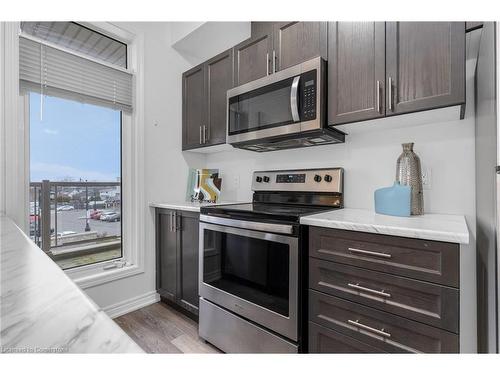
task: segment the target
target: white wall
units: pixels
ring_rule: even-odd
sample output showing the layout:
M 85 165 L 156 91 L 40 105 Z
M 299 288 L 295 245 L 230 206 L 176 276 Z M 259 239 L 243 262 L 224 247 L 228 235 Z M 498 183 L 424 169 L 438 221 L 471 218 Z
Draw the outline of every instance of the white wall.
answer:
M 173 22 L 169 24 L 171 34 L 178 37 L 172 45 L 186 60 L 194 66 L 207 60 L 226 50 L 231 48 L 240 42 L 250 37 L 251 30 L 251 26 L 250 22 L 205 22 L 201 23 L 189 22 Z
M 137 34 L 142 34 L 144 38 L 144 58 L 145 152 L 144 179 L 146 202 L 184 199 L 189 167 L 204 167 L 204 156 L 192 153 L 181 153 L 181 73 L 192 66 L 170 46 L 170 31 L 167 23 L 116 23 L 118 26 Z M 155 259 L 153 210 L 147 207 L 146 227 L 145 273 L 101 285 L 88 288 L 85 291 L 100 307 L 107 308 L 144 295 L 150 295 L 155 289 Z
M 425 168 L 430 168 L 432 173 L 431 189 L 424 191 L 425 212 L 465 215 L 471 235 L 471 243 L 461 249 L 461 350 L 467 352 L 476 352 L 476 302 L 475 235 L 475 169 L 473 65 L 467 66 L 467 107 L 465 119 L 460 121 L 455 113 L 454 120 L 442 121 L 442 117 L 449 117 L 450 110 L 432 111 L 350 125 L 347 130 L 350 134 L 344 144 L 262 153 L 256 153 L 238 149 L 207 155 L 207 168 L 220 168 L 223 184 L 223 200 L 251 201 L 251 172 L 255 170 L 326 167 L 343 167 L 345 171 L 345 207 L 352 208 L 374 209 L 373 193 L 376 188 L 393 185 L 396 169 L 396 160 L 402 151 L 401 142 L 415 142 L 415 149 Z

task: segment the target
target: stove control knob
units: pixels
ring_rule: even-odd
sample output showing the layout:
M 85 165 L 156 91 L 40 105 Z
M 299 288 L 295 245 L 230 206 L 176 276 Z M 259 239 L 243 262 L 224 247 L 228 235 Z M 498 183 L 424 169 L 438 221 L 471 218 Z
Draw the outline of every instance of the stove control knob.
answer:
M 261 183 L 262 181 L 262 177 L 261 176 L 257 176 L 256 178 L 256 182 Z
M 322 177 L 319 175 L 315 175 L 314 177 L 314 181 L 319 183 L 320 181 L 321 183 Z
M 271 180 L 270 179 L 268 176 L 264 176 L 263 179 L 264 182 L 267 183 Z
M 324 176 L 324 180 L 327 182 L 331 182 L 332 180 L 332 176 L 327 174 L 327 175 Z

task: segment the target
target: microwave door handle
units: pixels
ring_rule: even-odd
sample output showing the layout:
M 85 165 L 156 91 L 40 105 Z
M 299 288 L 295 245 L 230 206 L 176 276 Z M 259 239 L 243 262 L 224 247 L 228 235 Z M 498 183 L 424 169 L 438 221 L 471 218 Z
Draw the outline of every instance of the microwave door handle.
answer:
M 296 76 L 293 80 L 291 88 L 290 97 L 290 101 L 292 116 L 294 122 L 299 122 L 300 118 L 298 108 L 298 89 L 300 78 L 300 76 Z

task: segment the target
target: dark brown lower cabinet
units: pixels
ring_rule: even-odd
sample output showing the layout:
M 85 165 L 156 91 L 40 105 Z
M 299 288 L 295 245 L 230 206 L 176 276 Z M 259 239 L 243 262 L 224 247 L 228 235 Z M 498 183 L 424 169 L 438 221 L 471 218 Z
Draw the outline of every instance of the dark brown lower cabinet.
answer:
M 459 245 L 443 242 L 409 239 L 391 236 L 325 228 L 310 227 L 309 233 L 308 351 L 312 353 L 459 353 L 459 292 L 458 285 Z M 435 270 L 433 278 L 429 276 L 431 268 Z
M 309 352 L 312 353 L 385 353 L 376 347 L 369 345 L 338 332 L 309 321 Z
M 457 353 L 459 348 L 458 335 L 450 332 L 387 313 L 339 298 L 311 290 L 309 294 L 309 319 L 315 323 L 331 329 L 389 353 Z
M 199 233 L 199 213 L 164 209 L 156 209 L 156 277 L 157 291 L 163 299 L 196 316 L 198 315 L 198 255 Z

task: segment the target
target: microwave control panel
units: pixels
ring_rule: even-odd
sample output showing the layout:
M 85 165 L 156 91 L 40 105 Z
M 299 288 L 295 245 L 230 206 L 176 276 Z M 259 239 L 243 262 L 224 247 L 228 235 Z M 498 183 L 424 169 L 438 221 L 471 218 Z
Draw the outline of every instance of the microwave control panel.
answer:
M 301 120 L 304 121 L 312 120 L 316 119 L 317 86 L 317 70 L 312 70 L 301 75 L 302 94 L 301 103 Z

